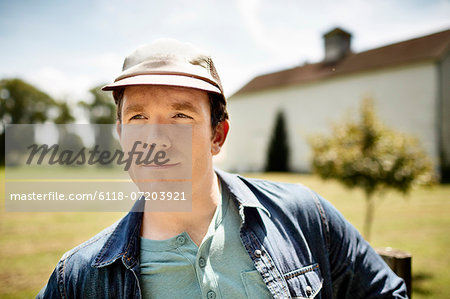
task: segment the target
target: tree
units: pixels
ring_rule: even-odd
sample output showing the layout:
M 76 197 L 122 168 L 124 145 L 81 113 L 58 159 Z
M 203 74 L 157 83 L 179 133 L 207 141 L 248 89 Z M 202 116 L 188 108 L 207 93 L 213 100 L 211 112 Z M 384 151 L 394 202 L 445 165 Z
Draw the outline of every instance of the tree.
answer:
M 380 122 L 374 111 L 372 99 L 365 99 L 361 106 L 361 118 L 359 122 L 349 121 L 334 126 L 331 136 L 317 136 L 310 139 L 313 154 L 312 163 L 312 170 L 324 179 L 336 179 L 349 188 L 361 188 L 366 194 L 366 210 L 363 233 L 366 239 L 370 241 L 370 234 L 374 211 L 374 195 L 389 189 L 397 190 L 405 194 L 416 184 L 432 184 L 435 180 L 432 162 L 420 145 L 418 140 L 388 128 Z
M 111 150 L 117 146 L 114 142 L 112 126 L 116 121 L 116 106 L 111 95 L 101 90 L 102 85 L 90 89 L 90 92 L 93 98 L 93 99 L 90 103 L 86 102 L 80 102 L 79 105 L 85 109 L 89 116 L 90 123 L 100 125 L 95 128 L 96 130 L 95 135 L 96 143 L 102 150 Z M 100 164 L 100 166 L 112 167 L 111 163 L 106 165 Z
M 58 113 L 57 115 L 53 121 L 56 124 L 63 124 L 72 123 L 75 119 L 72 114 L 69 107 L 66 102 L 57 102 L 56 105 L 57 111 L 58 109 Z
M 116 120 L 116 107 L 113 99 L 111 95 L 101 90 L 102 85 L 89 89 L 93 99 L 90 103 L 83 101 L 78 104 L 83 107 L 88 114 L 90 123 L 95 124 L 114 124 Z
M 18 78 L 4 79 L 0 81 L 0 117 L 1 121 L 0 126 L 0 147 L 1 159 L 0 164 L 4 166 L 5 151 L 5 129 L 8 124 L 31 124 L 42 123 L 55 120 L 62 121 L 62 116 L 68 122 L 73 121 L 73 118 L 66 104 L 58 102 L 48 95 L 32 85 Z M 25 140 L 23 135 L 21 140 Z
M 56 103 L 50 96 L 31 85 L 19 79 L 5 79 L 0 81 L 0 114 L 3 124 L 29 124 L 45 122 L 49 117 L 48 112 L 50 108 L 54 107 Z
M 284 172 L 289 171 L 288 163 L 289 159 L 289 152 L 288 139 L 287 135 L 284 115 L 282 111 L 279 111 L 277 115 L 275 125 L 268 148 L 266 166 L 266 171 L 273 171 Z

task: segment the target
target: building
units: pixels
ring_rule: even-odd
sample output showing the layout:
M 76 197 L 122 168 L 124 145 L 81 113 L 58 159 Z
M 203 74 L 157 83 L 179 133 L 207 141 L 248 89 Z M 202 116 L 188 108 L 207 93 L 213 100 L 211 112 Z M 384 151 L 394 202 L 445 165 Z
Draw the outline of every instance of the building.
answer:
M 282 110 L 286 118 L 290 147 L 290 166 L 293 171 L 304 172 L 309 171 L 310 152 L 307 138 L 315 133 L 329 133 L 331 124 L 342 119 L 351 112 L 358 113 L 361 100 L 365 97 L 373 97 L 378 115 L 390 127 L 418 137 L 427 151 L 436 163 L 443 177 L 449 178 L 450 174 L 450 30 L 440 32 L 358 53 L 351 52 L 351 34 L 337 27 L 324 35 L 325 55 L 323 61 L 259 76 L 249 82 L 229 98 L 229 109 L 231 120 L 231 129 L 221 158 L 215 164 L 230 171 L 264 171 L 267 148 L 277 112 Z

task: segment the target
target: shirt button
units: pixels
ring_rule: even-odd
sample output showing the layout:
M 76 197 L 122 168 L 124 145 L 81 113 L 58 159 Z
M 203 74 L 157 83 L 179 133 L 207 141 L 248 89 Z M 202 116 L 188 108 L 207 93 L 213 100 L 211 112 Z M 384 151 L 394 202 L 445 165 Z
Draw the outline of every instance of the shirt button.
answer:
M 216 297 L 216 293 L 213 291 L 209 291 L 207 294 L 207 298 L 210 299 L 215 299 Z
M 177 242 L 179 245 L 183 245 L 185 242 L 185 237 L 183 236 L 178 236 L 177 238 Z
M 310 296 L 311 295 L 313 291 L 311 286 L 307 286 L 305 289 L 307 295 Z
M 205 259 L 204 258 L 200 258 L 199 261 L 199 265 L 201 268 L 205 267 L 206 263 Z
M 260 258 L 262 254 L 261 250 L 255 250 L 254 253 L 255 256 L 259 258 L 259 256 Z

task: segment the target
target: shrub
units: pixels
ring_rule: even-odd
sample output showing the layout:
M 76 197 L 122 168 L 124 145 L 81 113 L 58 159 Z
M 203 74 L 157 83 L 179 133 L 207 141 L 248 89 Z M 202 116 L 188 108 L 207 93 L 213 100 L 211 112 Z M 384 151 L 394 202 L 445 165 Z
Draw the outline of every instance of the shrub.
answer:
M 366 215 L 364 225 L 364 235 L 366 239 L 370 240 L 370 233 L 373 216 L 373 196 L 385 190 L 394 189 L 406 194 L 414 184 L 432 184 L 435 180 L 434 168 L 430 159 L 422 148 L 417 139 L 391 129 L 382 124 L 375 114 L 372 99 L 365 99 L 361 106 L 361 118 L 359 122 L 351 120 L 333 126 L 331 136 L 316 136 L 309 139 L 313 154 L 312 163 L 312 170 L 324 179 L 336 179 L 348 187 L 363 189 L 366 195 Z

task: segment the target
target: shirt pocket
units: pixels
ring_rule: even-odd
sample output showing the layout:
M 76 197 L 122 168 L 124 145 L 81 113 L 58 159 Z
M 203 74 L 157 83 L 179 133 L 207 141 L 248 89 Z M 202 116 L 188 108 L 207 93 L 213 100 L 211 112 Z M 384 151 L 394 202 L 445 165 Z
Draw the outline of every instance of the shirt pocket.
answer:
M 267 288 L 260 274 L 256 269 L 251 271 L 241 272 L 241 278 L 246 292 L 247 298 L 272 298 L 272 297 Z
M 320 272 L 319 266 L 317 263 L 298 269 L 294 270 L 284 274 L 284 278 L 285 278 L 291 294 L 292 298 L 315 298 L 319 294 L 322 287 L 323 279 Z

